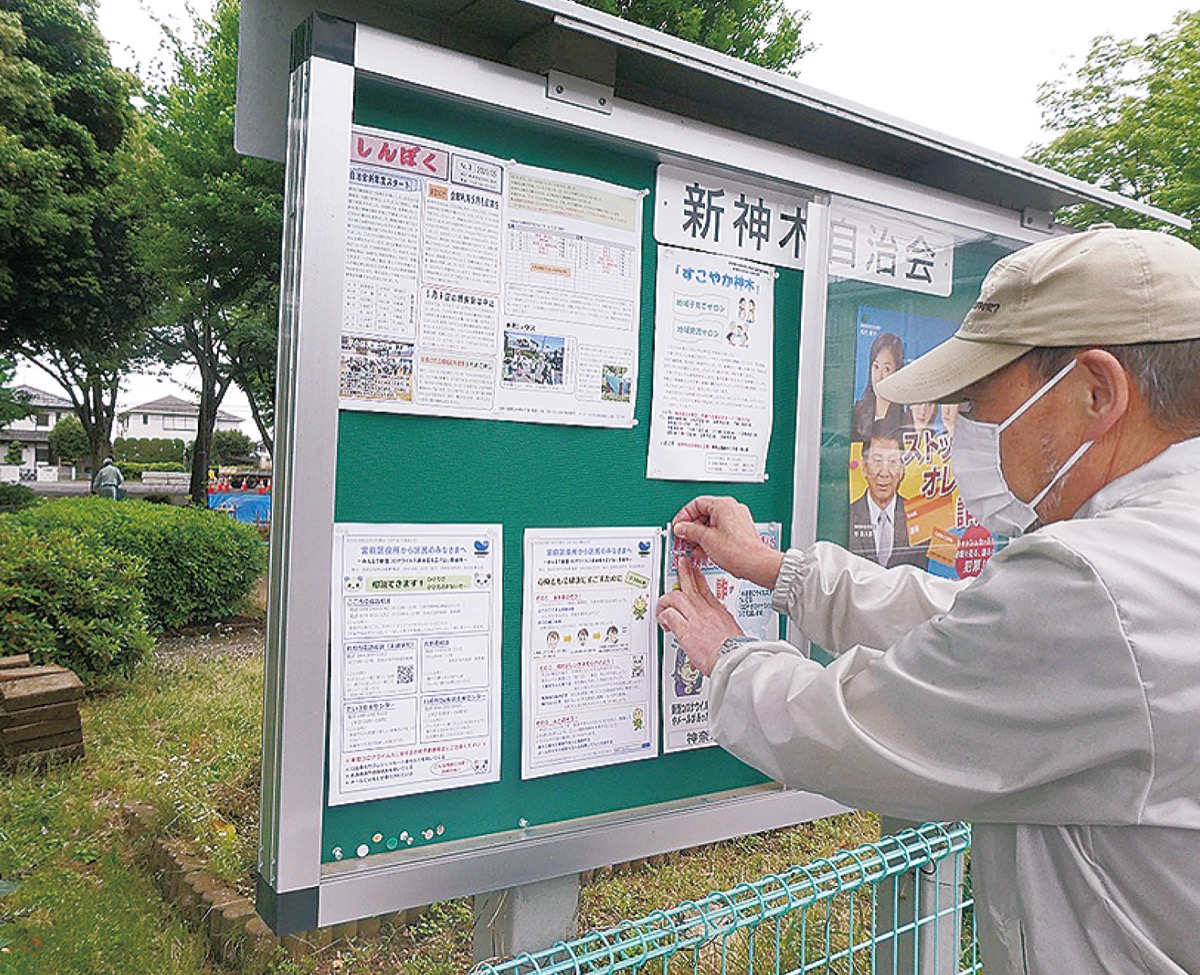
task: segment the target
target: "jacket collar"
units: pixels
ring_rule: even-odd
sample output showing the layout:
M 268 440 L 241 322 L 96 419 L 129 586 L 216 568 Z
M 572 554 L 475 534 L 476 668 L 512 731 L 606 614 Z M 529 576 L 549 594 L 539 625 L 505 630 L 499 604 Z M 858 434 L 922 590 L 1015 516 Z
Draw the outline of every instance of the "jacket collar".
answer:
M 1195 437 L 1174 444 L 1149 461 L 1101 488 L 1075 513 L 1074 519 L 1092 517 L 1118 506 L 1130 498 L 1151 487 L 1159 485 L 1162 481 L 1200 471 L 1200 437 Z

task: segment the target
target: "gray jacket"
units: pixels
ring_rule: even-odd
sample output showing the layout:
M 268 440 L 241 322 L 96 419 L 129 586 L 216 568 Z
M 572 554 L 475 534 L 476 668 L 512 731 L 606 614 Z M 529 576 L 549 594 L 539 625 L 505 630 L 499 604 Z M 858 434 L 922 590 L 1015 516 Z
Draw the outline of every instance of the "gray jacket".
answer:
M 824 669 L 784 642 L 745 644 L 721 657 L 712 675 L 711 706 L 715 737 L 730 751 L 786 784 L 908 819 L 962 818 L 975 823 L 972 870 L 982 951 L 988 974 L 1093 972 L 1168 975 L 1200 972 L 1200 721 L 1200 438 L 1179 444 L 1098 492 L 1074 518 L 1013 541 L 973 582 L 950 582 L 904 566 L 888 571 L 826 543 L 787 555 L 772 599 L 813 641 L 840 656 Z

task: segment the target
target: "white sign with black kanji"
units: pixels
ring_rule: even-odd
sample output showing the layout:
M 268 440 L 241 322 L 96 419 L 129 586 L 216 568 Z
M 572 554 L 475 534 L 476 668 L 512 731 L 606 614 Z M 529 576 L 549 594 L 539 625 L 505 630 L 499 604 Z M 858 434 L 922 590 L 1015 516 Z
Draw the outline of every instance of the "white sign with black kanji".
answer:
M 767 189 L 720 175 L 663 164 L 657 167 L 654 230 L 656 242 L 729 256 L 746 258 L 759 263 L 801 269 L 805 266 L 808 198 L 799 193 L 789 194 L 786 187 Z

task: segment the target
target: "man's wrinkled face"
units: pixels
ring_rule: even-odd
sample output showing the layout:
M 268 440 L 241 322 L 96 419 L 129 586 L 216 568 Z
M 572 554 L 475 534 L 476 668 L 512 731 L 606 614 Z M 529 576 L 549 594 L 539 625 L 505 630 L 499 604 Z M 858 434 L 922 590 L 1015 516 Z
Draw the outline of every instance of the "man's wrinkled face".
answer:
M 1060 383 L 1001 433 L 1001 459 L 1004 476 L 1014 494 L 1027 502 L 1040 491 L 1055 473 L 1063 458 L 1079 441 L 1058 444 L 1065 417 L 1063 410 L 1064 384 Z M 1039 390 L 1046 380 L 1035 372 L 1025 360 L 1018 360 L 964 390 L 960 411 L 962 416 L 985 423 L 1002 423 Z
M 901 449 L 897 439 L 878 437 L 873 439 L 864 457 L 864 472 L 870 496 L 879 507 L 886 507 L 896 494 L 904 475 L 904 467 Z

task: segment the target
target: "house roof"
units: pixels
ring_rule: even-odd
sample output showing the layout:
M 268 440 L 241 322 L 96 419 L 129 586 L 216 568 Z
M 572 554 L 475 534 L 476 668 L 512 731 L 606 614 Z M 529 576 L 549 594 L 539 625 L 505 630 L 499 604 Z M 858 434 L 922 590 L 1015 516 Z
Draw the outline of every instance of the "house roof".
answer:
M 40 444 L 49 442 L 49 429 L 27 429 L 15 430 L 5 427 L 0 429 L 0 443 L 7 444 L 14 441 L 19 442 L 24 445 Z
M 136 414 L 170 414 L 175 415 L 198 416 L 199 408 L 197 404 L 186 401 L 171 395 L 164 397 L 136 406 L 124 411 L 121 415 L 128 416 Z M 217 419 L 229 421 L 241 421 L 242 418 L 222 410 L 217 410 Z
M 12 388 L 13 392 L 28 399 L 29 405 L 39 408 L 62 409 L 74 409 L 71 401 L 65 398 L 28 385 L 18 385 Z

